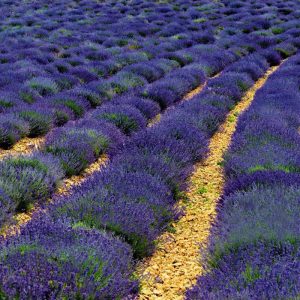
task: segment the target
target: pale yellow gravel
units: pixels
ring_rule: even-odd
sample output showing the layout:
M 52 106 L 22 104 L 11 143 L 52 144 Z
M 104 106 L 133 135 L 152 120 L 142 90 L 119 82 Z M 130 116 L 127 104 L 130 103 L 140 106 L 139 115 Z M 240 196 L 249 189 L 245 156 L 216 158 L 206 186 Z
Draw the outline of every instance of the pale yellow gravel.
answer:
M 0 159 L 2 159 L 8 156 L 11 156 L 23 154 L 29 154 L 35 150 L 38 150 L 43 144 L 45 140 L 45 137 L 30 138 L 26 137 L 17 142 L 11 149 L 5 150 L 4 149 L 0 149 Z

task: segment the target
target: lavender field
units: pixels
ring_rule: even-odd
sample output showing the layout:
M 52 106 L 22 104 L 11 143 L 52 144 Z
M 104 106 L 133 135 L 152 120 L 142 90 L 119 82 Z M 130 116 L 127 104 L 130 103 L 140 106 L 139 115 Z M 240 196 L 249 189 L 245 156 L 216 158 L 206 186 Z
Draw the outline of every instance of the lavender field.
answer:
M 295 0 L 282 1 L 278 0 L 156 0 L 0 0 L 0 300 L 85 299 L 118 299 L 122 300 L 153 299 L 222 299 L 300 299 L 300 2 Z

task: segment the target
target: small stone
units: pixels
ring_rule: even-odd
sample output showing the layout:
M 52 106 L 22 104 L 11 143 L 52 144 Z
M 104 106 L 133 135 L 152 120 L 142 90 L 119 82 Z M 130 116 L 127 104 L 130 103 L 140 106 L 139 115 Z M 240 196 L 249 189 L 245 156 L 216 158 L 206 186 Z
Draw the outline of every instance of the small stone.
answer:
M 155 282 L 158 283 L 162 284 L 165 282 L 158 276 L 155 278 Z

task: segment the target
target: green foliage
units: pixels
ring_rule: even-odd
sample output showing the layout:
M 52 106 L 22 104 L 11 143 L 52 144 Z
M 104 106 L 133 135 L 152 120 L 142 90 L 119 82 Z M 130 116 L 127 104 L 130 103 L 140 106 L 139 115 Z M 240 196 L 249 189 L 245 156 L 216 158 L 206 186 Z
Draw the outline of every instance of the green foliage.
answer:
M 207 188 L 203 186 L 201 187 L 199 187 L 197 191 L 197 193 L 202 195 L 208 192 Z
M 109 121 L 113 123 L 121 130 L 126 134 L 128 134 L 133 131 L 135 131 L 138 127 L 136 121 L 133 119 L 124 114 L 105 113 L 101 115 L 102 118 Z
M 260 278 L 260 273 L 258 269 L 258 268 L 253 269 L 250 265 L 247 264 L 246 268 L 244 272 L 242 272 L 242 275 L 245 280 L 247 284 L 252 284 L 257 280 Z
M 296 172 L 300 172 L 300 167 L 294 166 L 285 165 L 277 164 L 266 164 L 262 165 L 257 165 L 248 169 L 249 174 L 250 173 L 253 173 L 257 171 L 262 171 L 269 170 L 276 171 L 274 170 L 282 171 L 287 172 L 285 173 Z
M 275 27 L 273 28 L 272 29 L 272 33 L 276 35 L 279 34 L 283 33 L 284 31 L 284 29 L 279 27 Z
M 1 99 L 0 100 L 0 107 L 7 108 L 13 107 L 13 103 L 12 102 Z
M 32 94 L 24 92 L 20 92 L 20 96 L 23 101 L 29 104 L 31 104 L 35 102 L 35 100 Z

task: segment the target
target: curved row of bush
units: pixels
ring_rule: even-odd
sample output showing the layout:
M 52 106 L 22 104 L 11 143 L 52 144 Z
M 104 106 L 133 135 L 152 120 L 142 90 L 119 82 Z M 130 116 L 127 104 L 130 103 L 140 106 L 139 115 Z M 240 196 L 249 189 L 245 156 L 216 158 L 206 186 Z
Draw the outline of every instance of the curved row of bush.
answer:
M 71 122 L 64 126 L 53 130 L 47 137 L 41 150 L 30 155 L 24 156 L 11 157 L 0 162 L 0 167 L 2 171 L 0 175 L 0 187 L 3 195 L 1 199 L 2 211 L 0 221 L 1 225 L 13 212 L 26 210 L 31 207 L 34 202 L 42 203 L 51 196 L 61 182 L 62 178 L 79 174 L 102 154 L 106 153 L 112 156 L 130 135 L 145 128 L 148 122 L 163 109 L 175 103 L 186 93 L 198 85 L 204 83 L 205 77 L 199 66 L 195 63 L 169 73 L 161 80 L 148 85 L 145 90 L 139 90 L 134 93 L 112 99 L 110 104 L 104 104 L 85 117 L 75 122 Z M 255 65 L 250 68 L 246 66 L 248 60 L 251 65 L 251 59 L 245 60 L 237 68 L 233 65 L 228 68 L 231 73 L 226 75 L 233 80 L 237 80 L 232 72 L 237 71 L 242 72 L 251 70 L 251 79 L 245 77 L 244 85 L 239 87 L 241 91 L 248 87 L 252 79 L 257 79 L 261 74 L 260 66 Z M 231 54 L 224 52 L 222 57 L 212 52 L 210 61 L 219 61 L 220 70 L 234 58 Z M 234 100 L 239 99 L 241 93 L 237 88 L 234 92 L 221 88 L 223 79 L 213 79 L 214 86 L 218 85 L 219 93 L 232 96 Z M 281 59 L 276 51 L 267 50 L 262 52 L 267 59 L 273 62 Z M 59 171 L 52 174 L 53 167 Z M 142 97 L 146 93 L 149 98 Z M 212 130 L 216 129 L 211 123 Z
M 121 94 L 135 90 L 140 87 L 145 86 L 142 96 L 147 96 L 158 102 L 163 109 L 181 98 L 184 93 L 195 87 L 199 80 L 194 78 L 198 69 L 204 70 L 208 76 L 212 76 L 222 69 L 226 65 L 236 59 L 234 55 L 215 46 L 204 46 L 202 45 L 191 48 L 187 51 L 177 54 L 177 60 L 185 59 L 182 65 L 192 63 L 188 66 L 184 67 L 184 70 L 179 69 L 171 70 L 180 66 L 176 60 L 159 59 L 152 61 L 145 65 L 133 64 L 130 69 L 119 72 L 109 80 L 93 81 L 87 84 L 79 86 L 69 91 L 58 93 L 54 96 L 44 98 L 37 102 L 31 105 L 21 105 L 16 108 L 13 107 L 8 109 L 7 113 L 3 114 L 0 121 L 0 146 L 4 148 L 9 148 L 14 145 L 17 141 L 26 136 L 33 137 L 43 135 L 50 131 L 53 126 L 62 126 L 70 120 L 78 119 L 82 118 L 86 111 L 107 102 Z M 35 78 L 35 88 L 41 89 L 47 88 L 49 82 Z M 146 85 L 147 82 L 160 79 L 165 74 L 167 74 L 164 79 Z M 148 71 L 151 66 L 152 73 Z M 294 52 L 294 47 L 289 50 Z
M 198 42 L 192 31 L 192 42 L 181 42 L 185 36 L 170 39 L 178 45 L 156 51 L 157 46 L 170 36 L 162 37 L 154 43 L 140 36 L 141 24 L 148 22 L 148 17 L 154 22 L 147 10 L 147 6 L 134 3 L 128 9 L 136 14 L 135 8 L 146 11 L 141 21 L 137 17 L 136 21 L 128 20 L 126 16 L 118 11 L 118 5 L 114 6 L 107 3 L 95 3 L 88 1 L 56 1 L 49 7 L 45 0 L 38 3 L 23 3 L 21 7 L 16 1 L 9 1 L 0 6 L 4 9 L 8 4 L 11 8 L 2 13 L 8 17 L 0 21 L 0 28 L 3 45 L 0 49 L 0 68 L 1 72 L 0 81 L 0 111 L 5 113 L 0 124 L 0 143 L 4 148 L 8 148 L 25 135 L 31 137 L 45 134 L 54 126 L 59 126 L 71 119 L 76 119 L 82 116 L 87 109 L 94 107 L 116 94 L 122 93 L 130 88 L 140 86 L 163 76 L 172 69 L 184 64 L 190 62 L 181 55 L 172 52 L 192 46 Z M 120 43 L 115 44 L 112 40 L 120 34 L 120 30 L 125 28 L 131 29 L 127 36 L 119 36 Z M 169 21 L 174 19 L 176 14 L 168 15 L 169 5 L 167 11 L 158 9 L 156 15 L 162 17 L 167 13 Z M 189 19 L 182 24 L 181 33 L 188 31 Z M 112 14 L 111 20 L 107 24 L 107 18 L 102 16 L 105 12 Z M 103 79 L 115 74 L 127 66 L 125 70 L 114 76 L 109 81 Z M 85 15 L 89 22 L 81 23 L 80 15 Z M 161 29 L 162 24 L 157 24 L 156 28 Z M 69 12 L 64 20 L 65 11 Z M 202 26 L 196 25 L 195 31 Z M 91 87 L 89 82 L 95 82 Z M 150 69 L 153 76 L 149 76 Z M 6 13 L 12 11 L 12 15 Z M 168 55 L 172 58 L 167 60 Z
M 296 55 L 283 64 L 268 80 L 264 86 L 256 94 L 252 105 L 240 118 L 230 147 L 224 158 L 227 181 L 223 196 L 219 203 L 217 220 L 212 230 L 209 253 L 206 259 L 207 274 L 199 278 L 196 286 L 187 292 L 186 299 L 295 299 L 299 296 L 300 286 L 299 278 L 300 274 L 300 229 L 299 225 L 300 209 L 300 138 L 299 134 L 300 120 L 300 75 L 300 55 Z
M 0 145 L 4 148 L 8 148 L 12 146 L 20 139 L 25 136 L 34 137 L 43 135 L 50 131 L 53 127 L 65 125 L 69 120 L 81 119 L 87 111 L 105 103 L 110 103 L 113 99 L 118 97 L 123 94 L 132 93 L 143 86 L 151 90 L 148 96 L 156 101 L 160 100 L 155 93 L 158 89 L 162 91 L 168 89 L 162 96 L 168 96 L 169 102 L 177 100 L 185 93 L 195 87 L 202 79 L 196 73 L 202 74 L 200 70 L 203 65 L 196 62 L 200 60 L 206 62 L 206 66 L 212 69 L 216 72 L 222 69 L 227 64 L 237 58 L 229 51 L 211 46 L 202 47 L 198 46 L 195 49 L 191 48 L 183 54 L 177 53 L 178 57 L 189 57 L 183 65 L 190 64 L 185 67 L 178 69 L 180 65 L 176 60 L 166 59 L 158 59 L 151 61 L 142 66 L 138 64 L 133 64 L 130 69 L 121 71 L 109 79 L 105 80 L 95 80 L 89 83 L 76 87 L 69 91 L 63 92 L 41 99 L 35 103 L 30 105 L 21 105 L 16 108 L 11 108 L 7 113 L 3 114 L 0 123 Z M 35 87 L 44 89 L 49 84 L 36 78 L 34 80 Z M 148 84 L 148 82 L 159 80 L 160 84 L 156 83 Z M 148 72 L 151 67 L 152 74 Z M 166 103 L 163 107 L 171 104 Z M 207 50 L 211 53 L 206 54 Z
M 108 153 L 112 155 L 114 149 L 123 143 L 126 137 L 145 128 L 148 122 L 158 114 L 164 107 L 160 106 L 158 101 L 149 95 L 149 98 L 142 98 L 139 91 L 135 93 L 130 93 L 113 99 L 109 104 L 105 104 L 95 110 L 86 117 L 79 121 L 55 130 L 46 137 L 44 151 L 60 157 L 67 176 L 78 174 L 86 167 L 104 152 Z M 164 77 L 161 83 L 173 80 L 177 82 L 181 80 L 181 88 L 184 94 L 205 81 L 205 77 L 202 71 L 195 66 L 173 71 Z M 161 86 L 161 91 L 173 88 L 177 88 L 173 82 L 166 87 Z M 110 129 L 105 130 L 105 124 L 110 124 Z M 112 137 L 114 130 L 121 132 L 122 137 L 116 131 Z M 174 103 L 168 103 L 169 106 Z M 93 144 L 93 147 L 88 146 Z
M 19 200 L 17 209 L 24 209 L 34 199 L 44 200 L 53 192 L 63 176 L 77 173 L 103 151 L 111 151 L 117 154 L 106 170 L 97 174 L 68 198 L 60 198 L 48 213 L 37 216 L 21 230 L 21 234 L 0 242 L 0 298 L 65 299 L 117 299 L 137 291 L 137 282 L 132 274 L 133 257 L 140 257 L 151 252 L 155 238 L 179 212 L 175 211 L 172 205 L 184 186 L 184 180 L 191 170 L 193 162 L 203 157 L 208 138 L 216 129 L 226 113 L 267 66 L 262 56 L 252 56 L 250 69 L 235 63 L 228 72 L 228 80 L 221 78 L 209 84 L 203 95 L 189 104 L 185 103 L 164 117 L 162 123 L 148 130 L 143 130 L 119 152 L 117 142 L 123 143 L 125 136 L 145 127 L 145 120 L 159 108 L 156 103 L 139 97 L 147 95 L 164 108 L 173 103 L 200 78 L 197 72 L 190 70 L 193 76 L 178 70 L 179 79 L 171 76 L 160 84 L 152 83 L 159 75 L 161 69 L 169 69 L 168 64 L 154 68 L 145 61 L 145 69 L 138 63 L 132 65 L 131 60 L 157 57 L 181 66 L 191 62 L 194 50 L 198 61 L 192 68 L 204 70 L 208 77 L 220 69 L 220 59 L 208 60 L 211 51 L 222 57 L 217 49 L 228 49 L 236 58 L 272 45 L 284 56 L 288 56 L 299 43 L 297 3 L 276 1 L 263 3 L 236 1 L 213 2 L 181 0 L 169 3 L 137 1 L 97 1 L 83 0 L 27 1 L 3 0 L 0 4 L 0 33 L 0 87 L 6 91 L 22 89 L 25 82 L 34 86 L 29 89 L 45 95 L 54 88 L 51 102 L 56 100 L 58 125 L 64 124 L 68 118 L 73 119 L 80 117 L 86 109 L 99 104 L 99 95 L 110 98 L 112 94 L 126 92 L 128 87 L 145 82 L 141 75 L 151 84 L 133 97 L 116 98 L 107 106 L 102 107 L 90 118 L 69 124 L 47 137 L 46 149 L 29 157 L 10 158 L 1 164 L 0 212 L 11 209 L 12 197 Z M 40 130 L 39 125 L 48 126 L 43 111 L 50 103 L 46 103 L 38 111 L 19 110 L 22 115 L 8 130 L 16 132 L 22 128 L 27 132 Z M 59 90 L 67 90 L 78 84 L 81 90 L 75 94 L 76 102 L 57 98 Z M 94 83 L 101 77 L 105 78 L 114 74 L 115 84 Z M 272 52 L 264 53 L 269 62 L 278 60 L 278 56 Z M 189 48 L 197 43 L 214 45 Z M 31 101 L 31 93 L 24 94 L 25 101 Z M 0 102 L 0 106 L 14 110 L 5 102 Z M 120 74 L 116 74 L 123 66 L 128 64 Z M 93 87 L 87 93 L 85 84 Z M 199 50 L 205 53 L 200 59 Z
M 59 92 L 54 95 L 42 96 L 39 100 L 32 104 L 23 104 L 7 109 L 5 114 L 2 114 L 0 125 L 0 146 L 4 148 L 9 148 L 15 144 L 18 140 L 25 136 L 34 137 L 44 135 L 54 127 L 61 126 L 70 120 L 79 119 L 89 110 L 109 101 L 114 95 L 121 94 L 129 90 L 143 85 L 147 82 L 145 78 L 129 71 L 121 71 L 108 80 L 94 80 L 89 83 L 78 85 L 70 90 Z M 179 64 L 171 60 L 159 59 L 149 63 L 159 74 L 158 78 L 162 76 L 166 73 L 179 66 Z M 34 85 L 33 89 L 37 89 L 41 94 L 45 90 L 52 90 L 53 82 L 48 81 L 41 77 L 35 77 L 30 81 L 30 85 Z M 1 95 L 3 99 L 7 99 L 7 95 Z
M 118 259 L 116 257 L 116 249 L 109 257 L 105 256 L 107 251 L 102 252 L 103 236 L 108 231 L 114 235 L 115 246 L 118 248 L 119 238 L 131 246 L 134 257 L 140 258 L 153 252 L 156 237 L 167 227 L 169 222 L 178 216 L 181 212 L 174 209 L 173 204 L 180 195 L 180 191 L 184 188 L 187 176 L 191 173 L 194 163 L 206 156 L 209 137 L 215 132 L 232 106 L 241 99 L 242 95 L 269 66 L 265 56 L 254 54 L 235 63 L 218 78 L 212 79 L 202 93 L 187 102 L 182 103 L 174 109 L 168 110 L 159 123 L 138 133 L 120 149 L 105 168 L 95 174 L 79 187 L 75 187 L 69 196 L 58 197 L 44 214 L 35 216 L 21 231 L 19 235 L 9 238 L 0 249 L 0 278 L 7 278 L 1 281 L 0 289 L 3 295 L 26 297 L 37 295 L 41 298 L 46 297 L 68 298 L 76 295 L 80 298 L 103 299 L 109 298 L 114 299 L 136 292 L 136 281 L 129 274 L 133 259 L 122 249 Z M 80 259 L 76 259 L 86 248 L 93 253 L 91 260 L 87 253 Z M 46 228 L 51 228 L 44 239 L 40 232 L 45 228 L 41 223 L 47 223 Z M 252 63 L 252 70 L 245 70 L 241 67 L 248 61 Z M 127 268 L 119 268 L 115 261 L 126 261 Z M 74 277 L 64 276 L 63 268 L 69 268 Z M 83 242 L 79 246 L 78 241 L 74 236 L 79 232 Z M 88 238 L 97 233 L 100 237 L 93 236 L 95 242 L 89 243 Z M 56 227 L 61 228 L 58 238 L 54 233 Z M 101 258 L 89 264 L 96 254 Z M 40 273 L 38 269 L 54 271 Z M 259 69 L 256 78 L 250 77 Z M 30 275 L 31 286 L 27 284 Z M 18 273 L 18 281 L 13 280 Z M 124 249 L 124 244 L 119 248 Z M 115 279 L 120 278 L 120 283 Z M 44 245 L 50 242 L 50 246 Z
M 16 210 L 25 210 L 37 201 L 43 203 L 56 189 L 63 177 L 77 175 L 104 153 L 112 155 L 119 146 L 123 144 L 127 136 L 131 135 L 135 132 L 144 129 L 149 121 L 163 109 L 171 105 L 180 99 L 177 94 L 181 96 L 205 81 L 205 76 L 196 63 L 195 63 L 169 73 L 162 79 L 159 88 L 155 87 L 158 83 L 151 83 L 152 91 L 158 90 L 162 93 L 172 92 L 175 97 L 171 98 L 165 105 L 161 105 L 160 101 L 149 93 L 148 98 L 142 97 L 144 90 L 138 90 L 134 93 L 128 93 L 121 97 L 116 97 L 108 104 L 104 104 L 80 120 L 71 122 L 64 126 L 53 130 L 46 138 L 45 143 L 41 150 L 28 156 L 12 157 L 0 162 L 3 171 L 0 177 L 0 187 L 3 192 L 1 223 L 5 220 L 4 216 L 8 216 Z M 233 56 L 229 53 L 224 52 L 222 58 L 217 54 L 212 53 L 211 61 L 219 60 L 221 69 L 232 60 Z M 53 165 L 60 170 L 53 177 L 51 172 Z M 42 160 L 48 161 L 46 165 Z M 180 81 L 180 88 L 177 87 Z M 48 158 L 43 159 L 43 155 Z
M 113 155 L 118 147 L 122 145 L 128 136 L 145 128 L 148 122 L 162 110 L 180 100 L 184 94 L 205 81 L 205 76 L 201 70 L 201 64 L 193 63 L 182 68 L 174 70 L 158 81 L 147 85 L 145 89 L 141 89 L 112 99 L 109 104 L 104 104 L 83 118 L 56 129 L 46 136 L 45 143 L 40 151 L 28 156 L 12 157 L 0 162 L 0 167 L 3 166 L 3 171 L 0 177 L 0 187 L 3 193 L 1 223 L 15 211 L 26 210 L 35 202 L 43 203 L 57 188 L 62 178 L 79 174 L 103 153 Z M 216 66 L 220 70 L 236 59 L 230 52 L 225 51 L 221 53 L 215 50 L 205 56 L 207 60 L 206 65 Z M 206 47 L 197 46 L 194 50 L 193 58 L 203 60 L 203 52 L 209 49 Z M 277 53 L 267 50 L 263 52 L 266 57 L 273 56 L 278 57 Z M 53 165 L 60 170 L 53 177 L 51 172 Z M 47 164 L 41 162 L 43 155 L 47 156 Z M 24 175 L 27 180 L 22 180 Z M 142 97 L 147 94 L 148 98 Z M 44 191 L 38 193 L 36 190 Z

